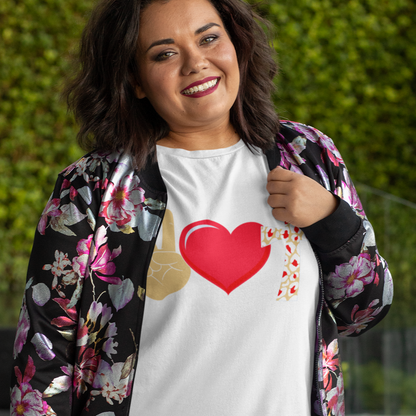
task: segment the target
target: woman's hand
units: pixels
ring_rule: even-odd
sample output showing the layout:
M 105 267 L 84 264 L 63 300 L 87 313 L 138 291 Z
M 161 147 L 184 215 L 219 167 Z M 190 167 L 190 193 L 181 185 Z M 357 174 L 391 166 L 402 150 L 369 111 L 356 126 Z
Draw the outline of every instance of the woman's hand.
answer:
M 268 203 L 273 209 L 273 216 L 278 220 L 289 223 L 300 228 L 307 227 L 328 216 L 336 210 L 338 203 L 337 198 L 318 183 L 309 177 L 284 169 L 279 166 L 270 172 L 268 176 L 267 190 L 270 194 L 268 199 Z

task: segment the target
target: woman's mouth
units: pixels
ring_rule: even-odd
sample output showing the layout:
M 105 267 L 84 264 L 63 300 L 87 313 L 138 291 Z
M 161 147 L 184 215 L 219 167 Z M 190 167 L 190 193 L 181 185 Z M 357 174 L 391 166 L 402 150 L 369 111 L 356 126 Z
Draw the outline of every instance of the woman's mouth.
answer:
M 214 91 L 220 80 L 220 77 L 216 77 L 205 82 L 202 81 L 200 84 L 191 86 L 188 88 L 181 91 L 181 94 L 191 97 L 199 97 L 205 95 Z

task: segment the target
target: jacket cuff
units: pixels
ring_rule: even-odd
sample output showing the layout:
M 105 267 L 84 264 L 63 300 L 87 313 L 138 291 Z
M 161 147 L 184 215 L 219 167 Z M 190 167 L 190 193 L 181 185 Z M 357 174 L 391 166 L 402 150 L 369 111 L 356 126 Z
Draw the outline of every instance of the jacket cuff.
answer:
M 350 206 L 347 202 L 335 195 L 339 200 L 339 204 L 336 210 L 329 216 L 309 226 L 302 229 L 311 244 L 321 253 L 329 253 L 339 248 L 349 241 L 357 232 L 359 230 L 361 223 L 361 219 Z

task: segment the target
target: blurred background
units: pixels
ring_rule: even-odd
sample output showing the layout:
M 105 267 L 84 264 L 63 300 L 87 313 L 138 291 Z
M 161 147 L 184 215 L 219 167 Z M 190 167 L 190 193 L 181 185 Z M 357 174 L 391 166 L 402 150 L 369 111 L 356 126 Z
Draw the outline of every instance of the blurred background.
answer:
M 395 298 L 389 315 L 379 326 L 361 337 L 342 340 L 341 350 L 346 388 L 346 415 L 416 415 L 416 201 L 416 0 L 265 0 L 260 6 L 261 13 L 271 21 L 271 36 L 280 68 L 274 100 L 281 117 L 312 125 L 332 137 L 343 155 L 369 218 L 375 228 L 380 253 L 388 260 L 395 282 Z M 2 363 L 8 362 L 26 276 L 26 270 L 36 223 L 52 191 L 58 172 L 82 155 L 75 141 L 77 128 L 59 95 L 63 83 L 71 69 L 71 57 L 76 52 L 80 35 L 93 2 L 89 0 L 6 0 L 0 2 L 0 329 L 2 340 L 0 358 Z M 0 408 L 7 407 L 9 365 L 2 366 L 0 381 Z

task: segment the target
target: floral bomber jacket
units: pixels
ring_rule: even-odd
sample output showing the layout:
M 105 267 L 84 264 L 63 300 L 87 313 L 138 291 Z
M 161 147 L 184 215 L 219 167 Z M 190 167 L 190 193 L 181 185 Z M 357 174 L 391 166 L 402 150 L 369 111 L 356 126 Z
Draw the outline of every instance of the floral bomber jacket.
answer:
M 149 162 L 144 170 L 137 172 L 132 168 L 130 156 L 119 152 L 109 154 L 94 152 L 87 155 L 61 172 L 54 191 L 39 220 L 30 263 L 14 348 L 15 364 L 11 390 L 11 415 L 67 415 L 120 416 L 129 414 L 146 294 L 146 277 L 167 201 L 166 189 L 156 163 Z M 321 271 L 321 294 L 316 315 L 316 344 L 313 387 L 311 398 L 311 415 L 344 416 L 344 392 L 337 336 L 357 335 L 372 327 L 384 317 L 392 301 L 393 283 L 386 263 L 377 250 L 373 230 L 367 219 L 343 161 L 332 140 L 314 128 L 297 123 L 282 121 L 275 148 L 267 153 L 269 169 L 279 166 L 311 177 L 340 198 L 339 208 L 328 217 L 303 230 L 315 251 Z

